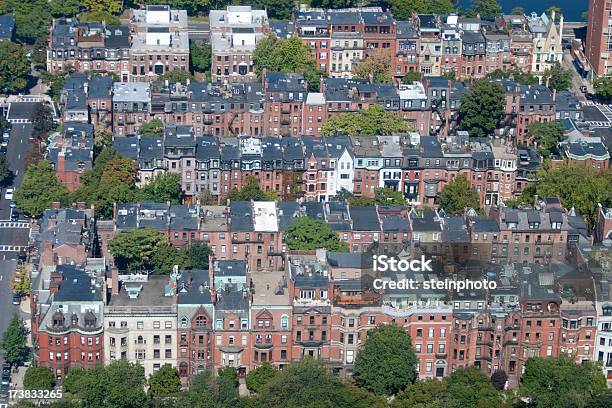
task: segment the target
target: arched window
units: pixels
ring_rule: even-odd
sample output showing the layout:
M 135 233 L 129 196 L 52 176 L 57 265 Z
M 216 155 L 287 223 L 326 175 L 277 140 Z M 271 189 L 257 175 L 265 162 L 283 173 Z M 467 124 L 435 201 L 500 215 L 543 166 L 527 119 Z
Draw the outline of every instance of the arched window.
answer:
M 285 314 L 281 316 L 281 328 L 284 329 L 288 329 L 289 325 L 289 316 Z
M 181 319 L 181 326 L 182 328 L 186 328 L 187 326 L 187 321 L 188 321 L 187 317 L 183 316 Z

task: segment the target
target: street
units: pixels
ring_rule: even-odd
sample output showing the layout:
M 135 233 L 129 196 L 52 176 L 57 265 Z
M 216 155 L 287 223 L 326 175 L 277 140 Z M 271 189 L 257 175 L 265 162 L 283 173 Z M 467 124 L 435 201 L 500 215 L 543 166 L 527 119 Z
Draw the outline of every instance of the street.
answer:
M 12 275 L 16 265 L 20 250 L 24 249 L 28 244 L 30 231 L 28 221 L 21 219 L 17 222 L 11 222 L 11 209 L 9 205 L 9 201 L 5 199 L 4 194 L 7 188 L 3 188 L 0 200 L 0 326 L 0 333 L 4 333 L 14 313 L 19 311 L 19 307 L 12 304 L 12 292 L 11 283 Z M 7 158 L 14 177 L 11 186 L 16 190 L 21 183 L 25 168 L 25 160 L 28 149 L 31 144 L 30 138 L 32 130 L 32 124 L 14 123 L 7 147 Z M 0 365 L 4 362 L 0 352 Z

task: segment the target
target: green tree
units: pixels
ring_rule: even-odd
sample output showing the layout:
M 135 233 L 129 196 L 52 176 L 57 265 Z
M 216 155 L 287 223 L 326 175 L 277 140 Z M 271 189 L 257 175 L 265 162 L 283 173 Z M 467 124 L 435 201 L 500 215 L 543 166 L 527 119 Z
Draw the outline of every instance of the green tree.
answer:
M 465 175 L 461 174 L 456 177 L 447 184 L 442 190 L 440 194 L 440 206 L 448 215 L 463 215 L 465 208 L 472 208 L 476 210 L 480 209 L 480 198 L 476 190 L 471 187 L 467 178 Z
M 193 269 L 204 270 L 208 270 L 209 266 L 209 256 L 212 255 L 212 251 L 205 241 L 193 241 L 189 246 L 185 247 L 185 252 L 190 265 Z
M 45 37 L 38 37 L 35 42 L 32 49 L 32 63 L 38 68 L 45 68 L 46 66 L 47 58 L 46 54 L 47 50 L 47 43 L 48 39 Z
M 401 191 L 396 191 L 390 188 L 379 188 L 375 190 L 375 199 L 376 203 L 380 205 L 393 206 L 400 206 L 405 205 L 405 200 Z
M 217 391 L 217 398 L 218 402 L 221 406 L 228 407 L 237 406 L 239 401 L 239 383 L 237 371 L 234 367 L 224 367 L 219 369 L 216 378 Z
M 612 99 L 612 77 L 600 77 L 594 80 L 594 86 L 596 93 L 601 99 L 608 100 Z
M 437 379 L 427 379 L 423 381 L 417 381 L 408 385 L 405 389 L 398 393 L 391 405 L 392 408 L 443 408 L 442 401 L 446 388 L 446 383 Z
M 226 198 L 231 201 L 248 201 L 252 200 L 257 201 L 275 201 L 279 198 L 274 191 L 264 191 L 260 189 L 258 179 L 253 176 L 246 176 L 245 183 L 241 189 L 232 188 L 229 192 Z
M 405 329 L 395 324 L 381 325 L 369 331 L 363 347 L 357 355 L 355 361 L 353 378 L 359 386 L 378 395 L 394 395 L 416 380 L 418 361 L 409 336 Z
M 597 203 L 601 203 L 605 206 L 612 205 L 612 171 L 595 172 L 591 167 L 583 166 L 562 165 L 553 169 L 545 167 L 536 174 L 537 183 L 536 188 L 537 194 L 541 197 L 559 197 L 562 205 L 566 208 L 575 208 L 577 212 L 585 217 L 589 226 L 593 227 L 597 214 Z
M 402 83 L 406 84 L 410 84 L 414 82 L 421 81 L 422 77 L 421 73 L 417 71 L 410 71 L 406 73 L 406 74 L 402 79 Z
M 399 20 L 410 20 L 413 12 L 421 14 L 448 14 L 454 10 L 454 6 L 452 0 L 390 0 L 391 8 L 394 17 Z
M 94 152 L 96 156 L 100 154 L 103 149 L 106 148 L 112 147 L 112 134 L 109 130 L 102 126 L 96 126 L 94 133 Z
M 389 135 L 410 132 L 410 125 L 398 115 L 394 113 L 385 111 L 383 107 L 377 104 L 372 104 L 367 109 L 356 112 L 343 113 L 333 116 L 324 122 L 321 130 L 323 135 L 328 136 L 334 135 L 339 133 L 342 134 L 361 136 Z
M 354 0 L 311 0 L 312 7 L 316 8 L 333 9 L 349 8 L 354 6 L 358 3 Z
M 572 75 L 570 71 L 562 67 L 560 63 L 556 62 L 551 68 L 546 70 L 543 75 L 544 83 L 546 83 L 549 89 L 559 91 L 568 90 L 571 86 Z
M 10 167 L 5 155 L 0 155 L 0 186 L 6 185 L 6 184 L 12 177 L 12 173 L 10 169 Z
M 157 252 L 163 247 L 167 246 L 167 238 L 159 231 L 147 228 L 141 228 L 139 229 L 123 230 L 112 239 L 109 243 L 109 249 L 114 259 L 120 270 L 126 270 L 130 271 L 139 270 L 150 270 L 154 269 L 153 260 Z
M 522 396 L 532 399 L 538 408 L 562 408 L 570 406 L 591 407 L 595 401 L 607 394 L 606 380 L 599 366 L 593 362 L 588 362 L 581 364 L 576 364 L 571 356 L 562 355 L 557 358 L 531 358 L 527 360 L 521 386 L 519 392 Z M 574 404 L 567 404 L 570 400 Z
M 159 119 L 154 119 L 149 122 L 142 124 L 139 128 L 138 132 L 143 136 L 149 136 L 162 137 L 164 130 L 164 123 Z
M 81 8 L 81 0 L 50 0 L 50 8 L 51 14 L 55 17 L 74 17 L 80 12 Z
M 154 274 L 163 275 L 168 275 L 172 272 L 173 268 L 177 265 L 181 268 L 189 269 L 191 266 L 188 258 L 184 251 L 180 250 L 168 243 L 165 243 L 157 247 L 151 258 L 151 267 Z
M 119 14 L 122 9 L 122 0 L 81 0 L 82 5 L 90 12 L 108 12 L 114 14 Z
M 51 9 L 47 0 L 3 0 L 0 4 L 0 15 L 13 15 L 15 18 L 16 30 L 16 36 L 20 39 L 30 43 L 41 37 L 47 36 L 49 31 L 51 16 Z M 2 61 L 13 63 L 14 55 L 7 59 L 2 56 Z
M 391 64 L 391 55 L 386 52 L 379 52 L 376 54 L 370 55 L 354 66 L 353 73 L 356 78 L 366 79 L 375 84 L 380 83 L 388 83 L 392 81 L 393 76 Z
M 29 350 L 26 344 L 27 337 L 27 333 L 23 323 L 15 313 L 13 316 L 8 326 L 3 334 L 3 337 L 0 346 L 4 351 L 3 358 L 5 362 L 15 365 L 20 364 L 27 360 L 29 354 Z
M 270 364 L 266 363 L 253 370 L 248 373 L 246 377 L 246 385 L 249 390 L 256 393 L 260 391 L 273 379 L 275 378 L 278 372 L 277 370 L 273 368 Z
M 512 15 L 524 15 L 526 11 L 523 7 L 513 7 L 510 13 Z
M 504 111 L 504 93 L 502 87 L 497 83 L 483 79 L 475 82 L 468 92 L 461 97 L 461 104 L 459 112 L 460 122 L 462 129 L 467 130 L 471 136 L 484 136 L 491 135 L 498 124 Z
M 34 131 L 39 134 L 39 139 L 46 138 L 47 132 L 53 129 L 54 125 L 53 118 L 53 114 L 51 108 L 47 105 L 42 103 L 38 103 L 35 107 L 32 118 L 32 122 Z
M 187 11 L 188 15 L 192 16 L 201 13 L 206 12 L 212 9 L 217 9 L 221 8 L 228 3 L 224 1 L 220 2 L 217 2 L 209 0 L 144 0 L 137 3 L 148 4 L 153 4 L 170 5 L 174 9 L 183 9 Z
M 499 69 L 497 69 L 487 74 L 487 78 L 509 78 L 513 79 L 518 83 L 526 85 L 534 85 L 539 83 L 539 79 L 530 73 L 523 72 L 520 68 L 514 68 L 513 69 L 506 71 Z
M 0 44 L 0 93 L 5 94 L 9 94 L 16 93 L 23 90 L 27 84 L 27 79 L 30 72 L 30 63 L 27 58 L 28 51 L 23 45 L 8 41 L 2 41 Z
M 171 364 L 165 364 L 158 370 L 149 376 L 148 383 L 149 387 L 148 394 L 154 398 L 166 397 L 175 395 L 181 391 L 181 385 L 180 378 L 177 370 Z
M 324 221 L 307 217 L 297 217 L 288 227 L 285 234 L 285 242 L 291 250 L 315 250 L 321 248 L 325 248 L 331 251 L 348 252 L 348 245 L 344 242 L 340 241 L 336 232 Z
M 268 12 L 268 16 L 271 18 L 283 20 L 290 20 L 292 15 L 292 11 L 295 3 L 291 0 L 254 0 L 252 4 L 253 4 L 254 8 L 262 9 L 266 9 Z
M 557 145 L 563 139 L 565 127 L 560 122 L 555 121 L 551 122 L 532 122 L 528 127 L 528 135 L 531 139 L 532 143 L 537 144 L 538 151 L 544 158 L 548 158 L 552 154 L 558 153 Z
M 48 87 L 47 94 L 55 101 L 53 102 L 59 103 L 60 98 L 66 79 L 66 74 L 53 74 L 43 71 L 40 75 L 41 81 Z
M 212 61 L 212 47 L 210 43 L 206 42 L 201 44 L 194 40 L 190 40 L 190 54 L 192 67 L 195 72 L 209 73 Z
M 387 406 L 386 401 L 341 380 L 338 376 L 331 373 L 322 365 L 311 358 L 306 358 L 301 361 L 292 363 L 282 370 L 282 375 L 275 376 L 261 390 L 250 406 L 265 408 L 304 407 L 365 408 L 381 408 Z
M 176 83 L 187 84 L 187 81 L 192 80 L 194 76 L 190 72 L 176 69 L 174 70 L 167 71 L 161 75 L 161 80 L 167 80 L 171 83 Z
M 499 407 L 502 403 L 502 394 L 493 387 L 488 377 L 475 367 L 460 368 L 453 372 L 449 377 L 445 379 L 446 387 L 444 398 L 443 406 L 450 408 L 466 408 Z
M 147 406 L 147 397 L 144 390 L 145 380 L 144 369 L 139 363 L 131 363 L 126 360 L 116 360 L 107 366 L 99 365 L 89 369 L 71 369 L 63 384 L 64 390 L 72 394 L 81 401 L 81 406 L 88 408 L 104 407 L 117 408 L 135 408 Z
M 26 371 L 24 377 L 24 388 L 29 389 L 52 389 L 55 385 L 55 377 L 52 371 L 47 367 L 40 367 L 30 366 Z
M 158 202 L 169 202 L 173 204 L 179 204 L 182 191 L 181 193 L 181 188 L 180 183 L 181 179 L 180 174 L 167 172 L 163 173 L 160 173 L 153 177 L 151 181 L 141 189 L 141 196 L 143 200 L 148 200 Z
M 508 379 L 508 377 L 504 370 L 497 370 L 492 374 L 491 379 L 491 383 L 494 387 L 496 390 L 500 391 L 504 390 Z
M 263 71 L 274 72 L 281 72 L 298 73 L 303 74 L 310 91 L 315 91 L 319 89 L 319 84 L 322 73 L 317 66 L 314 58 L 309 47 L 305 45 L 299 37 L 294 36 L 289 39 L 278 39 L 273 34 L 269 34 L 268 36 L 260 40 L 256 47 L 253 56 L 257 75 L 261 78 Z
M 49 209 L 54 201 L 58 201 L 65 204 L 68 192 L 66 187 L 58 180 L 53 169 L 49 161 L 41 161 L 29 166 L 26 171 L 20 188 L 15 191 L 14 199 L 18 207 L 30 215 L 36 217 L 40 216 L 45 209 Z
M 121 24 L 121 20 L 115 15 L 106 11 L 96 9 L 85 13 L 80 14 L 79 19 L 80 22 L 104 22 L 108 26 L 115 26 Z
M 471 4 L 469 12 L 470 15 L 474 16 L 478 14 L 483 18 L 492 20 L 501 15 L 502 8 L 500 4 L 495 0 L 474 0 Z

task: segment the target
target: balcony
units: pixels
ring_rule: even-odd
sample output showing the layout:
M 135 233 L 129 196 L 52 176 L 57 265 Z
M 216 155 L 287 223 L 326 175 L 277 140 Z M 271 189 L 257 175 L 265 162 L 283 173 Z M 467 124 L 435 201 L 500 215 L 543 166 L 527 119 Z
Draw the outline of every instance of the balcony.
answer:
M 490 340 L 477 340 L 476 344 L 479 345 L 483 345 L 491 347 L 493 346 L 493 342 Z
M 437 352 L 436 354 L 435 352 L 435 358 L 438 359 L 445 359 L 447 358 L 447 354 L 446 352 L 442 353 Z

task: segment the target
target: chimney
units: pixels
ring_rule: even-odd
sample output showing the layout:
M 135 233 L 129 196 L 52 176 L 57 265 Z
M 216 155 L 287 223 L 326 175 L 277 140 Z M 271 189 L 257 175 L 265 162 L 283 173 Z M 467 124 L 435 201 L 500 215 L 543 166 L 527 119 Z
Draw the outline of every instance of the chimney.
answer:
M 87 97 L 88 95 L 88 90 L 89 88 L 88 83 L 86 80 L 83 85 L 84 92 Z
M 113 266 L 111 272 L 111 293 L 116 296 L 119 292 L 119 277 L 118 270 L 117 268 Z
M 557 91 L 556 89 L 553 89 L 553 93 L 552 98 L 554 103 L 556 101 L 556 97 Z

